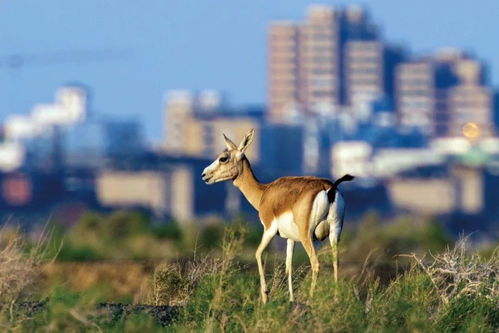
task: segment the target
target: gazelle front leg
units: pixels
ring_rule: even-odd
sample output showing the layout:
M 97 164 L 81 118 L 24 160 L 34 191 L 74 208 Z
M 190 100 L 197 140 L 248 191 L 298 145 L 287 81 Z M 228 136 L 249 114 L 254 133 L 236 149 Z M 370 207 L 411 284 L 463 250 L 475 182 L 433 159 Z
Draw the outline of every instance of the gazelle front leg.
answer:
M 294 241 L 288 238 L 287 242 L 287 246 L 286 265 L 286 272 L 288 275 L 288 283 L 290 298 L 290 302 L 293 302 L 294 300 L 293 288 L 292 283 L 292 261 L 294 245 Z
M 263 303 L 267 303 L 269 290 L 267 289 L 264 270 L 262 262 L 262 254 L 265 249 L 268 245 L 277 232 L 277 230 L 275 227 L 271 226 L 269 229 L 265 230 L 263 234 L 262 239 L 257 249 L 255 254 L 258 266 L 259 273 L 260 277 L 260 288 L 262 300 Z

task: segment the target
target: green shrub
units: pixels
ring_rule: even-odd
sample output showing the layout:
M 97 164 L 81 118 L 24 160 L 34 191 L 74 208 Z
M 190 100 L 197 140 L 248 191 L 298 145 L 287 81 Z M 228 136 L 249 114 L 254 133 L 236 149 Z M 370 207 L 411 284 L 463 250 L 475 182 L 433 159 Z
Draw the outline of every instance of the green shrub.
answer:
M 62 261 L 93 261 L 103 259 L 103 258 L 95 249 L 88 245 L 82 244 L 75 244 L 69 241 L 65 242 L 59 252 L 57 258 Z
M 170 223 L 164 224 L 162 224 L 154 227 L 152 231 L 152 232 L 156 238 L 161 239 L 165 239 L 172 240 L 177 242 L 181 242 L 183 238 L 183 232 L 181 228 L 179 227 L 177 223 L 173 222 Z
M 199 235 L 199 246 L 203 249 L 208 250 L 220 247 L 224 231 L 224 225 L 217 222 L 213 222 L 203 227 Z
M 106 218 L 101 224 L 99 229 L 103 232 L 102 236 L 108 239 L 117 240 L 121 240 L 134 235 L 143 234 L 150 231 L 150 219 L 144 214 L 139 212 L 117 211 Z

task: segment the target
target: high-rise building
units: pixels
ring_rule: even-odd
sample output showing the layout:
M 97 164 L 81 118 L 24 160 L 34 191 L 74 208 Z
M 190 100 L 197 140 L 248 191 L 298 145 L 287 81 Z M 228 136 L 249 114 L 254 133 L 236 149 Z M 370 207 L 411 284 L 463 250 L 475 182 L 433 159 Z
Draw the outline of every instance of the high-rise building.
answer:
M 396 70 L 396 106 L 400 123 L 404 127 L 419 128 L 428 134 L 436 136 L 459 136 L 463 135 L 473 138 L 477 136 L 489 136 L 493 134 L 493 93 L 485 84 L 483 72 L 483 64 L 460 51 L 446 50 L 435 55 L 400 64 Z
M 269 107 L 271 111 L 270 116 L 275 119 L 280 119 L 291 113 L 298 108 L 300 100 L 299 92 L 300 90 L 298 51 L 299 53 L 299 30 L 298 25 L 290 22 L 275 22 L 270 26 L 269 35 L 269 66 L 268 71 L 269 79 Z
M 447 112 L 449 117 L 448 121 L 447 132 L 448 136 L 455 136 L 464 135 L 470 138 L 492 136 L 494 132 L 493 117 L 494 119 L 493 94 L 492 89 L 484 85 L 483 67 L 479 62 L 469 59 L 459 59 L 453 66 L 459 83 L 455 86 L 449 89 L 447 96 Z
M 392 79 L 393 68 L 397 58 L 385 56 L 394 51 L 378 40 L 377 27 L 371 23 L 367 13 L 361 7 L 351 6 L 345 9 L 321 5 L 314 5 L 309 7 L 306 18 L 303 22 L 272 22 L 269 31 L 269 93 L 270 118 L 275 121 L 284 121 L 298 114 L 330 114 L 335 112 L 340 105 L 350 105 L 355 102 L 370 102 L 387 94 L 391 96 L 393 83 L 386 83 Z
M 399 116 L 400 125 L 403 127 L 416 127 L 428 133 L 433 132 L 437 125 L 436 115 L 437 101 L 441 102 L 442 98 L 436 88 L 436 72 L 433 63 L 424 59 L 401 64 L 397 67 L 396 74 L 396 105 Z
M 313 113 L 328 113 L 332 111 L 331 107 L 339 104 L 340 100 L 340 58 L 341 54 L 340 43 L 340 20 L 339 11 L 333 7 L 321 6 L 310 6 L 306 21 L 299 28 L 299 51 L 294 55 L 298 60 L 299 72 L 297 85 L 300 105 L 303 111 Z
M 345 52 L 345 86 L 346 100 L 348 104 L 353 105 L 374 101 L 383 97 L 384 91 L 384 47 L 382 43 L 378 41 L 350 41 L 346 43 Z

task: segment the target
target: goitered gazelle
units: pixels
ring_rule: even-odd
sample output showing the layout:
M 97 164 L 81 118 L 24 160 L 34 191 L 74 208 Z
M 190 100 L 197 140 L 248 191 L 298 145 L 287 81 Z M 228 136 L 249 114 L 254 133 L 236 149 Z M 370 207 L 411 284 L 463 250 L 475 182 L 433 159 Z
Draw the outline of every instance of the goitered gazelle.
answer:
M 263 303 L 267 302 L 269 292 L 267 288 L 262 261 L 262 253 L 276 234 L 287 239 L 286 271 L 288 278 L 290 301 L 294 300 L 292 284 L 292 256 L 295 242 L 301 242 L 310 260 L 312 272 L 312 278 L 310 294 L 313 295 L 319 270 L 319 263 L 313 242 L 314 238 L 321 241 L 328 237 L 332 248 L 334 280 L 338 280 L 338 243 L 342 229 L 345 207 L 344 200 L 337 187 L 341 182 L 353 180 L 353 176 L 347 174 L 333 182 L 329 180 L 315 177 L 285 177 L 279 178 L 267 184 L 260 183 L 255 176 L 245 153 L 254 138 L 253 128 L 245 136 L 241 143 L 237 147 L 230 139 L 223 135 L 227 149 L 218 155 L 214 162 L 203 170 L 202 179 L 208 184 L 228 180 L 232 180 L 251 204 L 259 213 L 259 217 L 264 228 L 262 239 L 256 251 L 256 257 L 260 278 L 260 290 Z

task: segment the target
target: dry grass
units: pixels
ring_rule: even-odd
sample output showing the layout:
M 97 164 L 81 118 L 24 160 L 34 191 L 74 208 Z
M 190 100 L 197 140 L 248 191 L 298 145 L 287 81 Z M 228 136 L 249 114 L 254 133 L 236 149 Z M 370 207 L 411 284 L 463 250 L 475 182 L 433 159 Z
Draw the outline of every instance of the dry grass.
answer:
M 224 284 L 229 272 L 233 270 L 234 260 L 241 251 L 244 239 L 243 235 L 248 231 L 241 226 L 226 228 L 222 245 L 222 257 L 220 258 L 208 254 L 201 258 L 194 257 L 194 259 L 185 263 L 163 263 L 156 267 L 153 278 L 151 303 L 157 305 L 184 305 L 187 303 L 202 279 L 211 275 L 215 275 L 219 278 L 218 287 L 213 304 L 219 303 L 218 301 L 222 293 Z
M 152 290 L 148 298 L 148 303 L 160 306 L 163 305 L 169 305 L 173 306 L 186 304 L 192 295 L 201 278 L 209 274 L 214 274 L 218 272 L 222 265 L 222 260 L 208 256 L 201 259 L 197 259 L 184 263 L 162 263 L 156 267 L 153 275 Z
M 25 318 L 14 311 L 16 303 L 22 301 L 32 293 L 32 288 L 39 276 L 38 271 L 43 253 L 40 242 L 29 250 L 27 248 L 26 243 L 18 228 L 6 227 L 2 227 L 0 231 L 0 323 L 4 328 L 16 326 L 25 319 Z
M 60 284 L 73 291 L 82 292 L 99 286 L 105 287 L 111 300 L 121 300 L 130 297 L 133 299 L 139 296 L 142 289 L 153 271 L 154 262 L 140 262 L 122 260 L 118 261 L 92 262 L 54 262 L 44 263 L 40 268 L 41 286 L 48 289 Z
M 476 253 L 472 253 L 468 250 L 469 244 L 466 238 L 461 238 L 453 248 L 437 255 L 431 255 L 431 260 L 428 261 L 413 254 L 410 256 L 431 280 L 441 300 L 444 304 L 448 304 L 453 299 L 465 296 L 482 296 L 499 303 L 499 256 L 497 247 L 488 260 L 484 260 Z

